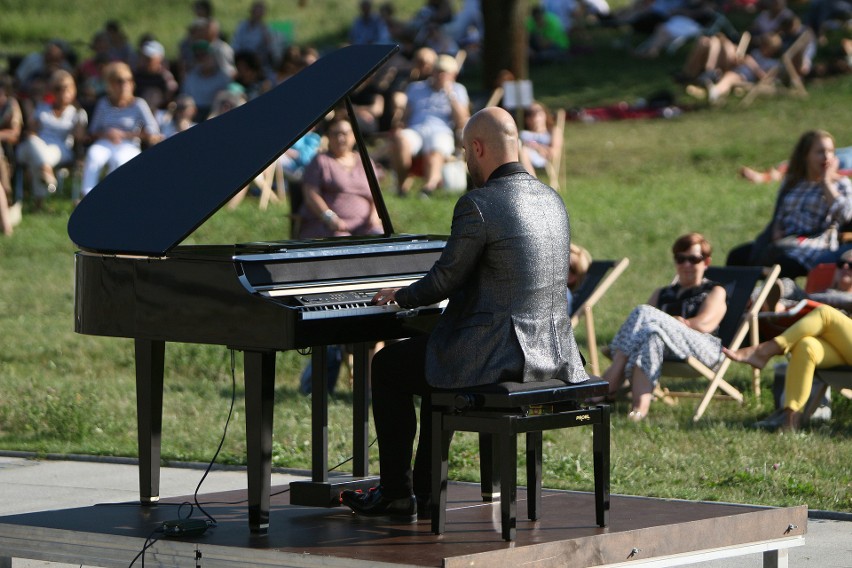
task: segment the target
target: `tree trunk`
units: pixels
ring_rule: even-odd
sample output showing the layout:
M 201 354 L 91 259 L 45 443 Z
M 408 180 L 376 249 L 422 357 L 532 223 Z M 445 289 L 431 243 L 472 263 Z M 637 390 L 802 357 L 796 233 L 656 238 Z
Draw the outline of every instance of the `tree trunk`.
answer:
M 516 79 L 527 79 L 528 73 L 527 35 L 525 25 L 528 14 L 528 0 L 482 0 L 484 33 L 483 44 L 483 85 L 486 90 L 494 89 L 501 71 L 506 70 L 510 71 Z

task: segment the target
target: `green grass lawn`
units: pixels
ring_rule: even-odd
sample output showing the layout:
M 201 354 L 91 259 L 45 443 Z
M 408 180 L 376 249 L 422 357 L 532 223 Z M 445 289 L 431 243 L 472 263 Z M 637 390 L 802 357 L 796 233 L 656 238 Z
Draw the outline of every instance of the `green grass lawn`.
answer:
M 768 220 L 777 185 L 751 185 L 736 176 L 740 164 L 768 167 L 787 157 L 798 135 L 806 129 L 825 128 L 832 132 L 840 145 L 852 144 L 852 77 L 822 80 L 808 85 L 810 96 L 804 100 L 784 97 L 762 98 L 746 109 L 733 101 L 714 109 L 700 107 L 669 120 L 567 123 L 562 194 L 571 215 L 573 238 L 599 259 L 629 257 L 632 264 L 596 310 L 597 338 L 601 345 L 610 339 L 629 310 L 674 275 L 668 248 L 680 233 L 695 230 L 705 233 L 714 245 L 713 263 L 722 264 L 730 248 L 753 237 Z M 74 249 L 65 228 L 72 209 L 67 196 L 49 199 L 45 211 L 25 211 L 24 222 L 10 239 L 0 239 L 0 449 L 135 456 L 134 360 L 131 340 L 78 336 L 73 331 Z M 793 435 L 775 435 L 751 430 L 749 425 L 772 409 L 770 369 L 763 373 L 763 395 L 748 394 L 744 405 L 714 401 L 700 423 L 691 422 L 694 403 L 687 400 L 671 408 L 656 402 L 647 421 L 638 425 L 626 421 L 626 402 L 616 404 L 612 428 L 612 488 L 617 493 L 788 506 L 805 503 L 814 509 L 852 511 L 852 402 L 835 395 L 832 422 Z M 231 402 L 230 354 L 221 346 L 169 345 L 164 410 L 163 458 L 204 461 L 213 455 Z M 594 31 L 594 53 L 573 58 L 567 64 L 531 70 L 537 96 L 555 108 L 632 101 L 667 88 L 684 104 L 696 104 L 682 94 L 669 77 L 679 67 L 684 53 L 649 62 L 634 60 L 612 48 L 613 31 Z M 274 465 L 306 469 L 310 463 L 309 401 L 297 394 L 298 373 L 308 358 L 292 352 L 278 354 Z M 85 41 L 100 18 L 64 15 L 56 1 L 3 2 L 0 37 L 5 48 L 30 48 L 38 38 L 63 35 Z M 260 212 L 254 198 L 234 210 L 221 209 L 188 239 L 188 243 L 238 243 L 253 240 L 282 240 L 289 232 L 286 205 L 274 205 Z M 545 485 L 580 490 L 592 490 L 591 435 L 581 429 L 549 434 L 546 438 Z M 120 17 L 133 37 L 147 29 L 162 30 L 171 47 L 191 14 L 175 10 L 172 3 L 146 2 L 146 11 L 131 2 L 91 3 L 102 17 Z M 398 232 L 447 233 L 455 196 L 440 193 L 431 200 L 401 199 L 388 194 L 386 200 Z M 331 405 L 330 463 L 346 460 L 351 422 L 350 395 L 345 379 Z M 323 23 L 322 18 L 336 10 L 316 10 L 320 0 L 309 0 L 306 9 L 287 2 L 287 15 L 298 19 L 297 29 L 318 40 L 339 37 L 343 24 Z M 229 430 L 221 460 L 229 463 L 244 463 L 244 408 L 242 406 L 241 357 L 237 357 L 237 412 Z M 472 437 L 460 436 L 453 444 L 451 474 L 454 478 L 476 479 L 477 448 Z M 248 2 L 221 3 L 219 14 L 226 28 L 247 12 Z M 735 386 L 749 393 L 750 372 L 735 365 L 729 373 Z M 345 21 L 354 14 L 354 3 L 321 3 L 339 9 L 333 22 Z M 480 89 L 475 67 L 464 78 L 472 92 Z M 704 388 L 664 379 L 666 387 Z M 419 3 L 401 2 L 401 12 Z

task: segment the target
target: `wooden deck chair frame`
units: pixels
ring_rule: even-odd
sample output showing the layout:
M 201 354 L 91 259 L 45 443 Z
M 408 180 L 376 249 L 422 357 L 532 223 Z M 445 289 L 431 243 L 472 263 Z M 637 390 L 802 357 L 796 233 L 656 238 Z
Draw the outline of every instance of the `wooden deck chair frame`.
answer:
M 548 176 L 549 185 L 555 190 L 559 191 L 560 187 L 561 166 L 564 147 L 564 136 L 566 117 L 566 110 L 561 108 L 557 110 L 554 126 L 552 130 L 551 137 L 554 151 L 552 159 L 547 161 L 545 165 L 545 169 Z
M 775 94 L 782 69 L 790 85 L 789 92 L 796 96 L 804 97 L 808 94 L 801 77 L 794 63 L 795 58 L 803 53 L 814 39 L 813 32 L 807 28 L 784 52 L 780 57 L 781 64 L 773 68 L 748 91 L 740 103 L 743 106 L 749 106 L 760 94 Z
M 490 96 L 486 102 L 484 108 L 498 106 L 504 95 L 504 90 L 502 86 L 497 86 L 492 92 Z
M 283 200 L 284 192 L 284 177 L 283 168 L 276 159 L 269 167 L 256 177 L 230 200 L 228 206 L 232 209 L 236 208 L 243 200 L 247 194 L 252 184 L 256 185 L 260 189 L 261 193 L 259 201 L 259 206 L 261 210 L 266 210 L 270 202 L 278 202 Z
M 573 311 L 571 315 L 571 323 L 574 328 L 579 324 L 579 319 L 584 316 L 590 367 L 593 375 L 600 376 L 599 357 L 595 332 L 593 309 L 600 300 L 629 265 L 629 259 L 625 257 L 618 261 L 608 260 L 598 260 L 591 263 L 585 279 L 575 294 L 573 300 Z
M 734 350 L 740 348 L 748 335 L 753 344 L 759 343 L 757 319 L 758 312 L 765 301 L 780 273 L 780 266 L 776 265 L 768 269 L 760 267 L 709 267 L 705 274 L 708 279 L 718 281 L 728 289 L 731 285 L 735 286 L 733 297 L 729 297 L 728 303 L 729 309 L 720 325 L 720 336 L 725 347 Z M 702 397 L 696 410 L 692 420 L 697 422 L 705 412 L 710 402 L 720 389 L 730 398 L 740 403 L 744 401 L 742 393 L 725 380 L 725 375 L 731 363 L 731 359 L 723 358 L 718 367 L 713 370 L 691 356 L 682 361 L 664 361 L 662 375 L 678 377 L 705 377 L 710 383 L 702 395 L 692 392 L 672 392 L 663 390 L 658 386 L 654 393 L 659 397 Z M 760 372 L 755 369 L 753 373 L 753 391 L 757 397 L 760 393 Z M 763 283 L 761 290 L 755 299 L 751 299 L 752 294 L 761 279 Z M 745 282 L 750 282 L 752 286 L 746 286 Z

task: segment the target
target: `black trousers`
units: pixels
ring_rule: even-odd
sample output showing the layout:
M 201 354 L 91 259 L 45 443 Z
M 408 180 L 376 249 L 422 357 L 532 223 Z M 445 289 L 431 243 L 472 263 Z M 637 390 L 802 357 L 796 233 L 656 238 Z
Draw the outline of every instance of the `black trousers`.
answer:
M 779 263 L 781 269 L 780 276 L 791 278 L 807 275 L 808 270 L 795 260 L 786 255 L 781 252 L 777 252 L 770 254 L 768 265 Z M 752 266 L 755 242 L 750 242 L 738 246 L 731 250 L 728 255 L 726 261 L 726 266 Z
M 427 384 L 425 377 L 426 346 L 429 335 L 413 337 L 387 346 L 374 355 L 371 373 L 372 407 L 379 448 L 380 476 L 384 494 L 388 497 L 394 499 L 414 494 L 423 499 L 429 498 L 431 491 L 431 415 L 429 396 L 433 388 Z M 417 433 L 417 417 L 415 399 L 421 396 L 420 432 L 413 469 L 412 460 L 415 437 Z

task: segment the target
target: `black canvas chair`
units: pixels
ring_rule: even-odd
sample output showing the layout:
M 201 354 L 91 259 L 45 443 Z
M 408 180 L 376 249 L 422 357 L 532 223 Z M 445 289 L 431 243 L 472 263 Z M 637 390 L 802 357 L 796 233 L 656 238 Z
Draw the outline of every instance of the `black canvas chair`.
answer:
M 567 384 L 557 378 L 548 381 L 529 383 L 507 382 L 466 389 L 439 392 L 431 394 L 432 422 L 432 531 L 436 534 L 443 534 L 446 522 L 449 447 L 454 431 L 479 432 L 481 485 L 483 500 L 490 501 L 499 495 L 501 502 L 502 538 L 508 541 L 514 540 L 516 533 L 517 453 L 517 434 L 526 433 L 527 507 L 529 520 L 537 520 L 541 506 L 542 431 L 588 425 L 594 428 L 593 437 L 596 523 L 603 528 L 608 523 L 610 473 L 610 407 L 604 404 L 585 409 L 581 403 L 588 398 L 605 395 L 608 389 L 608 382 L 596 379 L 576 384 Z
M 617 261 L 609 260 L 597 260 L 592 262 L 581 285 L 573 294 L 571 321 L 572 326 L 576 329 L 580 318 L 584 317 L 591 374 L 600 377 L 599 356 L 595 332 L 593 309 L 614 283 L 629 265 L 629 259 L 625 257 Z

